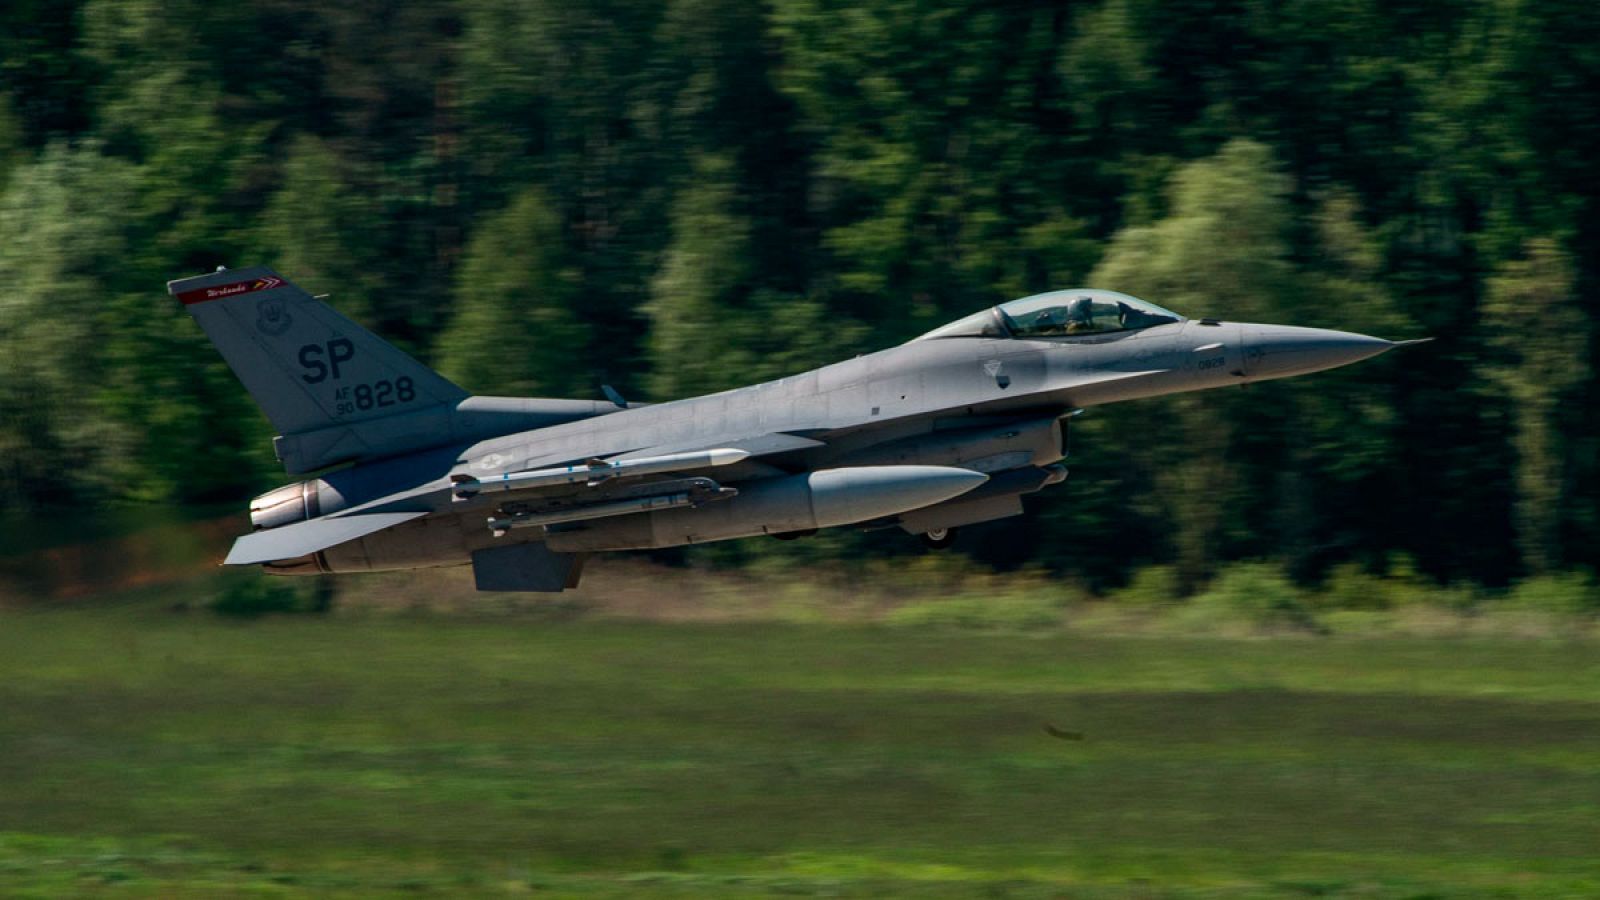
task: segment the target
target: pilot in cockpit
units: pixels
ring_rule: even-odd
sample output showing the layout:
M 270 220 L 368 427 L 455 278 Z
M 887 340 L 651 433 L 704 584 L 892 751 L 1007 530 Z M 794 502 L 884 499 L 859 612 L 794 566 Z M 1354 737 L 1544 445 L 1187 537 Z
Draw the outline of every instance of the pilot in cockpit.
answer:
M 1065 308 L 1065 333 L 1070 334 L 1090 333 L 1094 331 L 1092 300 L 1087 296 L 1080 296 L 1070 301 Z

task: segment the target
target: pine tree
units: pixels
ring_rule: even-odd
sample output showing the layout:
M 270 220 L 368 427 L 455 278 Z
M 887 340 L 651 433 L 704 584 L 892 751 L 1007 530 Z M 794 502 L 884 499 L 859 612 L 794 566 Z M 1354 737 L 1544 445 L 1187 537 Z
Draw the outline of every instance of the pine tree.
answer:
M 531 189 L 523 191 L 505 210 L 480 220 L 466 249 L 458 278 L 455 316 L 437 343 L 441 371 L 471 391 L 529 396 L 592 396 L 597 388 L 589 369 L 588 331 L 572 310 L 582 290 L 564 244 L 561 221 L 542 191 Z

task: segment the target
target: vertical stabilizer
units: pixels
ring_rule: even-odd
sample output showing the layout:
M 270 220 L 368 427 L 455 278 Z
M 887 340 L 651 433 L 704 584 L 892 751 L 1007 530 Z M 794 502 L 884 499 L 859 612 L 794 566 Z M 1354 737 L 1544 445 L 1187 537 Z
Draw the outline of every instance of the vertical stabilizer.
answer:
M 468 393 L 264 266 L 213 273 L 169 282 L 169 291 L 185 305 L 276 429 L 284 436 L 323 431 L 431 408 L 452 406 L 467 397 Z

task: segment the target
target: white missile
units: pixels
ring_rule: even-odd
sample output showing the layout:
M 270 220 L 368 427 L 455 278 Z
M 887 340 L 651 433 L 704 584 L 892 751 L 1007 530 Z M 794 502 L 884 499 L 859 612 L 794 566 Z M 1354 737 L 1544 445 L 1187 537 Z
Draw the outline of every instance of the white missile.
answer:
M 713 449 L 613 461 L 595 459 L 569 466 L 505 473 L 485 479 L 479 479 L 464 473 L 451 476 L 454 497 L 459 500 L 469 499 L 481 493 L 531 489 L 581 483 L 593 486 L 612 478 L 632 477 L 735 464 L 749 457 L 749 451 L 730 448 Z

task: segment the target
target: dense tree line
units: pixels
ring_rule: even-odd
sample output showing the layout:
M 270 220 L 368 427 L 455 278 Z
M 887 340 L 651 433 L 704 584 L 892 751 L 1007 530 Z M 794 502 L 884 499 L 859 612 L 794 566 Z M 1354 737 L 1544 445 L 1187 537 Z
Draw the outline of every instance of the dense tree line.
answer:
M 774 377 L 905 339 L 964 313 L 1031 292 L 1086 283 L 1131 292 L 1185 313 L 1439 338 L 1430 348 L 1311 379 L 1094 410 L 1075 425 L 1072 482 L 1035 502 L 1027 527 L 1007 532 L 1011 555 L 1113 582 L 1135 565 L 1171 561 L 1190 585 L 1224 559 L 1276 558 L 1304 579 L 1346 562 L 1378 571 L 1407 558 L 1432 576 L 1496 582 L 1600 560 L 1600 417 L 1594 416 L 1600 277 L 1600 6 L 1568 0 L 1106 0 L 1062 3 L 793 0 L 461 0 L 439 4 L 90 0 L 0 8 L 0 508 L 194 502 L 242 496 L 276 479 L 266 426 L 162 284 L 222 264 L 269 262 L 480 393 L 594 396 L 603 382 L 659 400 Z

